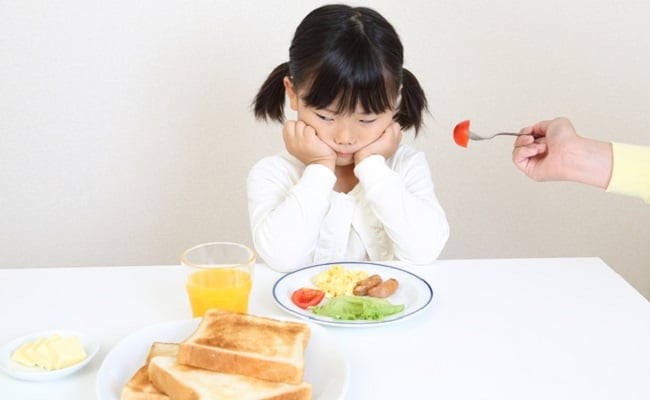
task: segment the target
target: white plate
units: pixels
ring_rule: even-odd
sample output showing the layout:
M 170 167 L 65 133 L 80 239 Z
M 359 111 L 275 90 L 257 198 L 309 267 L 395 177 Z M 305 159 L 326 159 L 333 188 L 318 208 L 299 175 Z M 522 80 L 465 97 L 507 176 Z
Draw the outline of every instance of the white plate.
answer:
M 26 335 L 8 342 L 0 348 L 0 368 L 7 374 L 15 378 L 32 381 L 40 381 L 57 379 L 73 373 L 80 369 L 90 361 L 95 356 L 99 349 L 98 343 L 91 340 L 82 332 L 67 330 L 49 330 Z M 41 337 L 48 337 L 54 334 L 58 334 L 62 336 L 75 336 L 79 339 L 87 354 L 87 358 L 78 363 L 62 369 L 49 371 L 41 368 L 26 366 L 16 362 L 11 359 L 12 354 L 24 343 L 28 341 L 34 341 Z
M 96 392 L 98 400 L 119 400 L 123 387 L 138 369 L 144 364 L 151 345 L 155 341 L 168 342 L 179 342 L 190 336 L 198 326 L 200 318 L 190 320 L 171 321 L 141 329 L 121 340 L 108 354 L 104 360 L 98 372 L 96 380 Z M 313 400 L 343 399 L 348 386 L 349 370 L 344 354 L 331 335 L 322 327 L 309 323 L 311 330 L 311 336 L 305 354 L 305 367 L 304 380 L 312 385 Z
M 339 262 L 337 263 L 328 263 L 310 266 L 288 273 L 276 281 L 273 287 L 273 296 L 276 303 L 284 310 L 299 317 L 322 324 L 337 326 L 359 327 L 374 326 L 403 320 L 426 308 L 431 302 L 433 295 L 432 287 L 425 280 L 410 272 L 397 267 L 369 262 Z M 310 311 L 302 309 L 294 304 L 291 300 L 291 296 L 294 291 L 303 287 L 314 287 L 313 278 L 323 271 L 332 267 L 334 265 L 342 265 L 345 269 L 366 271 L 369 275 L 378 274 L 384 279 L 395 278 L 399 283 L 398 290 L 387 299 L 393 304 L 397 305 L 401 304 L 405 305 L 404 311 L 387 317 L 381 320 L 339 320 L 324 316 L 314 314 Z

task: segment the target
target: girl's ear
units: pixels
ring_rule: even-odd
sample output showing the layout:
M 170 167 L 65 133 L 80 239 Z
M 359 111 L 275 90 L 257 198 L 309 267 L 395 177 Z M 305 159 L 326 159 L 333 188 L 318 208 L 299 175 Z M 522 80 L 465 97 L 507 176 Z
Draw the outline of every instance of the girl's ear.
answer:
M 285 91 L 289 99 L 291 109 L 297 112 L 298 108 L 298 95 L 296 90 L 291 80 L 288 76 L 284 76 L 283 80 Z

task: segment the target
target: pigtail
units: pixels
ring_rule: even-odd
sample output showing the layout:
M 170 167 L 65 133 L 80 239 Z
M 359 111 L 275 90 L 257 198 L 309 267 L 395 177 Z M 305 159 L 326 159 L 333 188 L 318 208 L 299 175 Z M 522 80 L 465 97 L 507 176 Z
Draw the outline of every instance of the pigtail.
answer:
M 399 123 L 402 129 L 406 130 L 412 127 L 415 129 L 415 135 L 417 136 L 419 130 L 423 124 L 423 114 L 428 111 L 428 104 L 425 93 L 417 79 L 409 70 L 403 69 L 403 73 L 401 95 L 401 101 L 397 112 L 394 119 Z
M 253 103 L 255 117 L 259 119 L 277 121 L 281 123 L 284 122 L 285 89 L 283 81 L 284 77 L 289 75 L 289 63 L 286 62 L 277 66 L 269 75 L 258 91 Z

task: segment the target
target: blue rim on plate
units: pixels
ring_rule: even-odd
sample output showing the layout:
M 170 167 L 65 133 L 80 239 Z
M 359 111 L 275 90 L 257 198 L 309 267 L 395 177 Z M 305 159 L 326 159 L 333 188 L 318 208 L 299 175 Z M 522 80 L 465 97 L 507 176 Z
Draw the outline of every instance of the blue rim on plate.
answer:
M 307 266 L 286 274 L 280 278 L 274 283 L 272 291 L 274 300 L 278 306 L 288 313 L 313 322 L 333 326 L 358 327 L 376 326 L 403 320 L 425 309 L 431 304 L 433 296 L 433 290 L 427 281 L 413 273 L 402 268 L 378 263 L 361 261 L 354 261 L 350 262 L 333 262 Z M 335 265 L 341 265 L 348 269 L 362 270 L 367 271 L 368 275 L 377 274 L 381 275 L 383 279 L 396 278 L 400 284 L 398 290 L 387 299 L 394 304 L 405 304 L 405 310 L 400 313 L 387 317 L 381 320 L 338 320 L 333 318 L 317 315 L 308 310 L 304 310 L 296 306 L 291 300 L 291 294 L 296 290 L 303 287 L 316 287 L 312 281 L 315 276 Z

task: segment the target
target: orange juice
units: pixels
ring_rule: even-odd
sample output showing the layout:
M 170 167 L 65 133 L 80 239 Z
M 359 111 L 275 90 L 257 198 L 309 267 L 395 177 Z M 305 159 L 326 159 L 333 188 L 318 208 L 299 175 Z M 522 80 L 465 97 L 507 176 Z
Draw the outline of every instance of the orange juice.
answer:
M 249 295 L 252 285 L 250 274 L 246 271 L 226 268 L 216 268 L 195 272 L 190 275 L 187 280 L 186 287 L 190 300 L 194 317 L 199 317 L 203 316 L 206 310 L 212 308 L 219 308 L 232 311 L 247 312 Z

